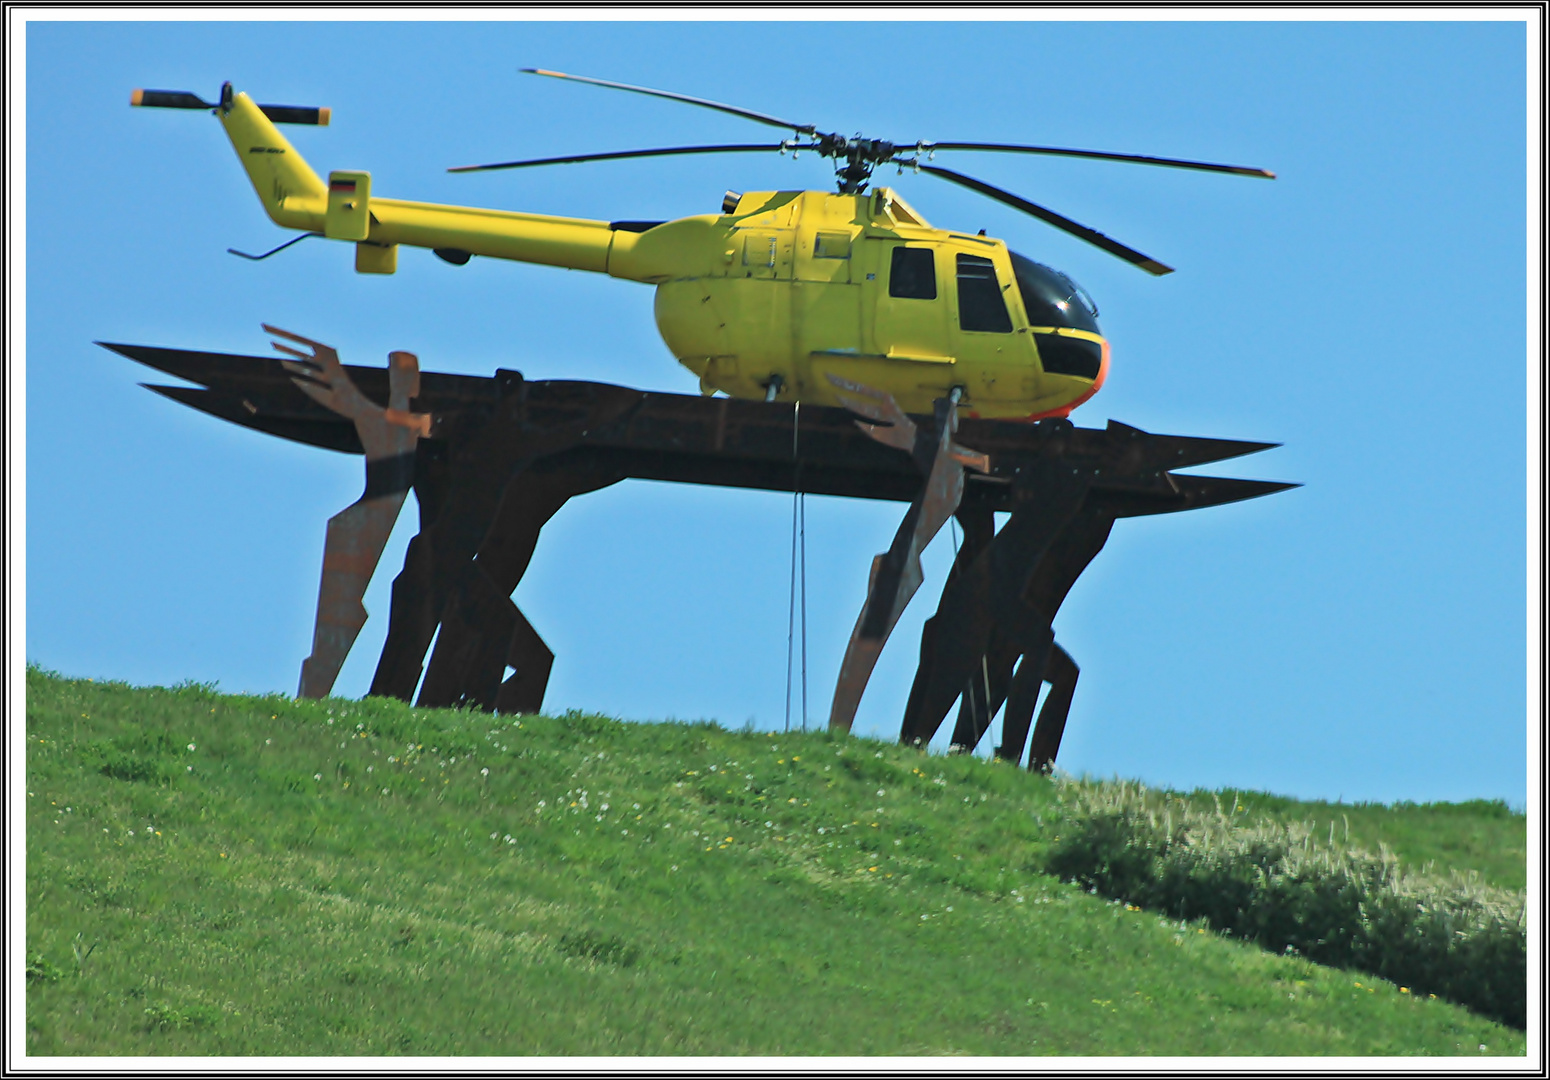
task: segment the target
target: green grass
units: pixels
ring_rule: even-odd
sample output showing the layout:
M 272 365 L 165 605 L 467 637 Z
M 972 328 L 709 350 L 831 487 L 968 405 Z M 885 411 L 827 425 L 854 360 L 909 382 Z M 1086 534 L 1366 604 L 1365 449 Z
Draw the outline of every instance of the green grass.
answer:
M 727 731 L 708 724 L 626 724 L 591 716 L 505 718 L 412 708 L 401 703 L 221 696 L 202 686 L 150 690 L 62 679 L 34 669 L 27 673 L 27 1052 L 36 1055 L 1523 1055 L 1524 1034 L 1372 978 L 1282 956 L 1066 886 L 1040 869 L 1061 822 L 1056 783 L 1006 766 L 861 740 Z M 1396 810 L 1456 837 L 1425 849 L 1441 868 L 1512 874 L 1477 849 L 1479 836 L 1523 846 L 1524 821 L 1463 806 Z M 1364 807 L 1375 829 L 1394 825 L 1379 808 Z

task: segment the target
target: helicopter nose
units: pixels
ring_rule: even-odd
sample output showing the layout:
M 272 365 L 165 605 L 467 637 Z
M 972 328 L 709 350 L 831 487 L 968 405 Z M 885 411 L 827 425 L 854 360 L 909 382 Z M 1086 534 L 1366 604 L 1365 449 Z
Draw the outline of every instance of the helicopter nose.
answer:
M 1100 386 L 1106 373 L 1109 357 L 1109 346 L 1107 340 L 1097 335 L 1078 336 L 1074 334 L 1053 332 L 1041 333 L 1035 332 L 1033 336 L 1044 371 L 1048 374 L 1055 374 L 1095 380 Z
M 1111 348 L 1107 339 L 1100 337 L 1095 340 L 1086 338 L 1078 339 L 1063 336 L 1059 339 L 1067 342 L 1080 341 L 1085 345 L 1092 346 L 1096 353 L 1096 363 L 1093 362 L 1093 351 L 1087 351 L 1087 358 L 1084 362 L 1084 372 L 1058 372 L 1092 379 L 1091 383 L 1071 401 L 1056 408 L 1030 415 L 1028 420 L 1040 420 L 1050 418 L 1067 418 L 1072 411 L 1093 397 L 1104 386 L 1110 366 Z M 1042 359 L 1046 357 L 1044 338 L 1058 335 L 1036 335 Z M 1045 372 L 1056 372 L 1056 368 L 1050 367 L 1050 360 L 1045 359 Z

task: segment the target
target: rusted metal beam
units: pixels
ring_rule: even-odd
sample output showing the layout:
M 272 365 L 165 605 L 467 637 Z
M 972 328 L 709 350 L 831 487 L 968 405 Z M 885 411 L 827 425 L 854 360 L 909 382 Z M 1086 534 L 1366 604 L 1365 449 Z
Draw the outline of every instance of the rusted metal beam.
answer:
M 413 480 L 414 449 L 421 435 L 428 432 L 430 416 L 409 411 L 409 402 L 419 391 L 418 359 L 410 352 L 392 352 L 389 358 L 389 394 L 386 408 L 365 397 L 355 386 L 332 347 L 268 325 L 263 328 L 280 339 L 307 347 L 305 352 L 279 340 L 272 347 L 291 358 L 279 361 L 294 385 L 312 400 L 351 422 L 366 457 L 366 484 L 361 498 L 328 521 L 312 651 L 302 664 L 298 697 L 322 698 L 328 695 L 368 615 L 362 601 Z
M 605 384 L 559 381 L 524 382 L 528 424 L 549 429 L 585 414 L 587 400 L 607 391 L 635 395 L 640 401 L 626 421 L 590 431 L 576 442 L 577 454 L 627 477 L 790 492 L 794 487 L 791 449 L 792 405 L 637 391 Z M 1072 428 L 1067 421 L 1020 422 L 963 418 L 956 441 L 989 457 L 989 473 L 966 477 L 965 501 L 1011 511 L 1010 483 L 1024 463 L 1039 456 L 1052 428 L 1067 429 L 1065 454 L 1090 461 L 1098 471 L 1094 484 L 1120 517 L 1172 512 L 1252 498 L 1298 486 L 1287 483 L 1173 475 L 1168 470 L 1207 464 L 1271 448 L 1273 443 L 1150 434 L 1112 421 L 1102 429 Z M 110 343 L 104 347 L 202 387 L 148 387 L 162 395 L 228 421 L 316 446 L 357 453 L 362 449 L 350 423 L 306 398 L 272 359 Z M 802 409 L 801 486 L 806 493 L 911 502 L 919 490 L 921 476 L 908 455 L 878 443 L 856 428 L 855 415 L 844 409 L 810 406 Z M 483 377 L 424 372 L 413 409 L 433 415 L 431 439 L 458 443 L 463 425 L 494 416 L 500 408 L 501 386 L 522 378 L 514 371 Z M 386 404 L 387 376 L 381 368 L 345 366 L 352 380 L 373 401 Z
M 989 471 L 988 458 L 965 451 L 954 440 L 958 425 L 956 397 L 936 401 L 932 425 L 917 425 L 905 415 L 891 396 L 829 375 L 841 390 L 840 401 L 864 418 L 856 421 L 858 427 L 877 441 L 908 453 L 925 478 L 903 519 L 888 551 L 873 558 L 867 597 L 846 648 L 831 708 L 829 730 L 849 733 L 864 690 L 887 639 L 924 578 L 919 556 L 944 524 L 959 509 L 964 489 L 965 462 L 982 472 Z

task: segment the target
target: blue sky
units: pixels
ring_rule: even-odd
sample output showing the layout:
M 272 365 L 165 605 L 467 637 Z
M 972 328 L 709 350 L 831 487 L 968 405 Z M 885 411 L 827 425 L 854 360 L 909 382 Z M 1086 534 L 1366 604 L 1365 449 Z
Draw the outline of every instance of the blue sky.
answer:
M 1292 493 L 1189 514 L 1122 521 L 1055 621 L 1082 674 L 1059 765 L 1174 787 L 1229 786 L 1334 800 L 1526 799 L 1528 688 L 1529 384 L 1527 190 L 1528 32 L 1517 22 L 808 22 L 194 23 L 31 22 L 26 29 L 25 196 L 25 482 L 25 657 L 66 674 L 149 684 L 215 680 L 229 692 L 293 692 L 310 637 L 325 520 L 361 493 L 360 461 L 222 425 L 138 388 L 155 374 L 90 344 L 99 339 L 264 355 L 264 321 L 333 343 L 347 363 L 382 364 L 392 348 L 416 351 L 425 370 L 592 379 L 679 393 L 697 389 L 655 334 L 649 287 L 577 272 L 479 259 L 460 269 L 407 250 L 394 277 L 356 277 L 348 244 L 308 243 L 256 265 L 224 253 L 279 244 L 216 122 L 202 113 L 130 109 L 131 88 L 188 89 L 211 100 L 225 79 L 261 101 L 332 107 L 331 127 L 286 131 L 315 169 L 368 168 L 378 195 L 595 218 L 663 219 L 715 211 L 724 189 L 828 188 L 824 162 L 735 155 L 449 176 L 452 164 L 660 145 L 766 139 L 770 130 L 705 110 L 518 74 L 533 65 L 673 90 L 877 138 L 1024 142 L 1232 162 L 1274 169 L 1276 182 L 1096 162 L 961 154 L 941 162 L 1033 199 L 1179 268 L 1158 280 L 1016 212 L 926 176 L 880 176 L 936 225 L 985 230 L 1085 285 L 1115 352 L 1109 385 L 1072 418 L 1087 427 L 1115 418 L 1154 432 L 1270 440 L 1284 447 L 1204 471 L 1303 483 Z M 629 481 L 570 503 L 547 527 L 516 600 L 558 656 L 545 706 L 778 728 L 784 723 L 790 496 Z M 904 506 L 812 497 L 808 505 L 809 723 L 821 724 L 873 555 L 887 547 Z M 885 651 L 857 717 L 858 734 L 896 737 L 920 639 L 953 553 L 945 531 L 926 555 L 927 579 Z M 411 499 L 365 603 L 372 616 L 337 686 L 347 696 L 365 692 L 385 633 L 389 588 L 416 520 Z

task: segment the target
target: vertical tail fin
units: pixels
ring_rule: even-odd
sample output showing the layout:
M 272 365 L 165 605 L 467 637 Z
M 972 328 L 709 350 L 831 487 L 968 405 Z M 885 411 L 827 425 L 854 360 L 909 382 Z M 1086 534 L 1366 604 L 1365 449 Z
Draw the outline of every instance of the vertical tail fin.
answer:
M 328 206 L 328 188 L 279 131 L 264 110 L 244 93 L 233 93 L 229 83 L 223 86 L 217 114 L 269 217 L 283 227 L 322 232 Z

